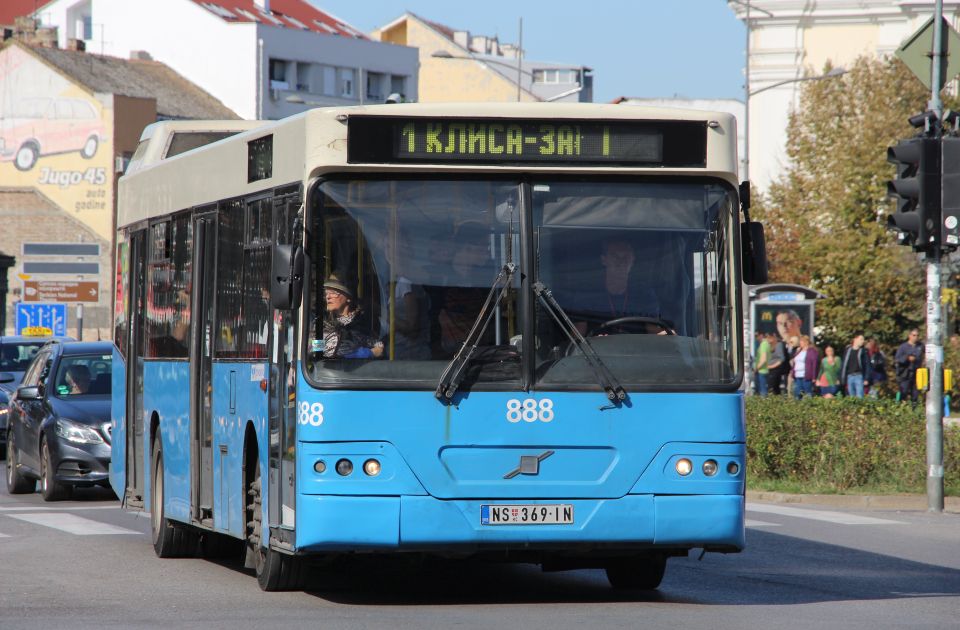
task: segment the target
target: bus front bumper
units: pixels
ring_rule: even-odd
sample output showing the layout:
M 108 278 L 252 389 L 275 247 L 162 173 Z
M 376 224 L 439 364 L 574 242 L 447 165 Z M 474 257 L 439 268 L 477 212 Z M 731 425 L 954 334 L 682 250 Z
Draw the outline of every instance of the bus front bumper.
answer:
M 546 548 L 638 547 L 678 549 L 700 547 L 737 552 L 744 547 L 744 498 L 738 495 L 630 495 L 615 499 L 540 500 L 441 500 L 428 496 L 373 497 L 300 495 L 297 513 L 297 549 L 302 552 L 318 552 L 342 550 L 443 550 L 453 552 L 483 549 Z M 537 505 L 573 505 L 573 524 L 481 525 L 481 506 L 522 504 Z

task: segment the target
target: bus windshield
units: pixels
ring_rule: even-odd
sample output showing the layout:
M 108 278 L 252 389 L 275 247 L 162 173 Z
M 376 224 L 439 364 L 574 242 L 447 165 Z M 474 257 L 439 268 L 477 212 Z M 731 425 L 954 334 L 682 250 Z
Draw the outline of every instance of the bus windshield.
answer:
M 311 196 L 306 373 L 318 385 L 432 388 L 473 329 L 475 349 L 463 384 L 478 389 L 516 388 L 522 381 L 532 387 L 595 390 L 601 386 L 581 347 L 557 324 L 556 317 L 531 292 L 536 282 L 551 292 L 561 310 L 622 385 L 637 388 L 693 388 L 731 385 L 737 380 L 733 282 L 735 199 L 732 189 L 713 180 L 614 180 L 596 179 L 467 180 L 327 180 Z M 518 269 L 484 318 L 477 319 L 501 269 L 512 263 Z M 522 332 L 530 318 L 533 343 L 524 343 Z M 532 294 L 521 300 L 521 289 Z

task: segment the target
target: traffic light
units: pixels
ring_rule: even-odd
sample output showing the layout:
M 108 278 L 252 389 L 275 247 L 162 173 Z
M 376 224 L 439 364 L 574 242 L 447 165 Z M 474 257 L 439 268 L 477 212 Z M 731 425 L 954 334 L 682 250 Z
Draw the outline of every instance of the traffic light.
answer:
M 888 227 L 899 230 L 899 243 L 912 246 L 917 251 L 935 253 L 940 243 L 940 214 L 941 210 L 940 175 L 940 140 L 936 138 L 917 137 L 901 141 L 895 146 L 888 148 L 888 161 L 898 166 L 896 178 L 888 183 L 888 196 L 897 199 L 896 212 L 888 217 Z
M 941 231 L 941 245 L 944 250 L 953 250 L 960 247 L 960 137 L 954 136 L 946 136 L 942 138 L 941 168 L 942 194 L 941 198 L 942 220 L 940 227 Z

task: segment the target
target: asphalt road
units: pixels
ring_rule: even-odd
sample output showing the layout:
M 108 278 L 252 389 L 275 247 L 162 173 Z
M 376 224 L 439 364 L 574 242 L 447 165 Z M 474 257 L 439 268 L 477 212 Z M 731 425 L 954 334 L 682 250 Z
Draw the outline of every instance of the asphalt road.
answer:
M 536 567 L 435 560 L 418 563 L 381 557 L 337 563 L 316 573 L 310 587 L 304 592 L 263 593 L 239 562 L 156 558 L 149 543 L 149 518 L 121 511 L 112 495 L 102 491 L 85 491 L 69 502 L 45 504 L 38 494 L 9 496 L 0 483 L 0 628 L 255 628 L 278 627 L 365 628 L 614 628 L 664 627 L 727 628 L 957 628 L 960 615 L 960 514 L 933 515 L 921 510 L 874 510 L 762 502 L 748 502 L 748 548 L 745 553 L 671 559 L 661 589 L 646 594 L 611 591 L 601 570 L 543 573 Z

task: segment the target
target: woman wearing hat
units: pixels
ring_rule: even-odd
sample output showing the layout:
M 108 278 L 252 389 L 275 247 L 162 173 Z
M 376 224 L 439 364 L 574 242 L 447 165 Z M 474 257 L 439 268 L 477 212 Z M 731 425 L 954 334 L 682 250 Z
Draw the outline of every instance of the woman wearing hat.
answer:
M 356 304 L 354 293 L 349 286 L 335 275 L 331 275 L 324 283 L 324 295 L 326 310 L 323 322 L 323 339 L 312 341 L 312 352 L 321 353 L 324 359 L 350 358 L 350 359 L 377 358 L 382 356 L 384 347 L 382 342 L 361 330 L 360 317 L 362 311 Z

